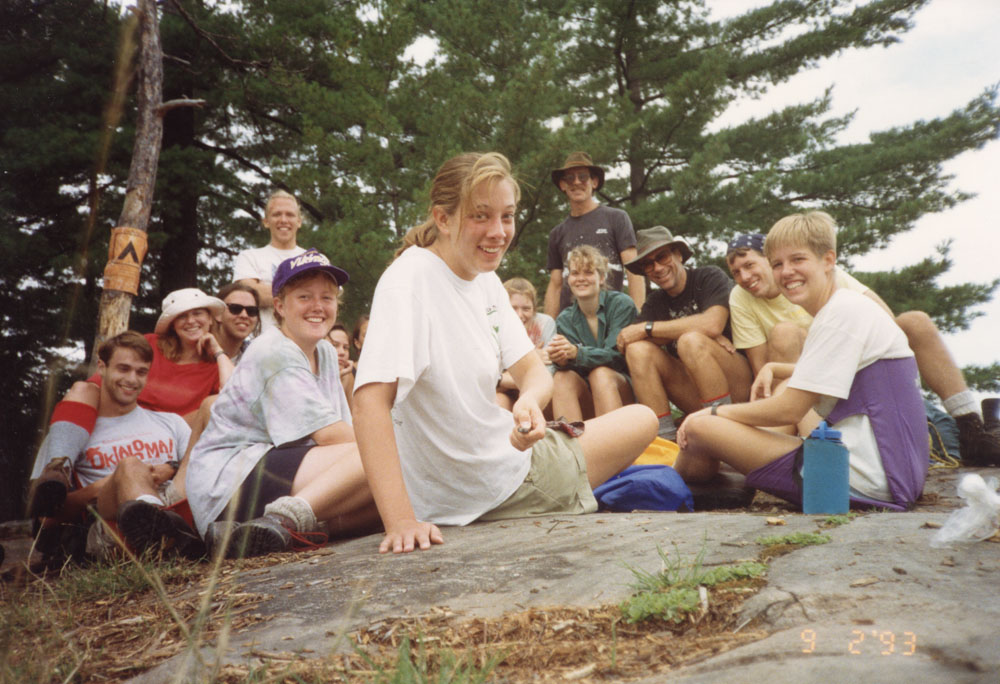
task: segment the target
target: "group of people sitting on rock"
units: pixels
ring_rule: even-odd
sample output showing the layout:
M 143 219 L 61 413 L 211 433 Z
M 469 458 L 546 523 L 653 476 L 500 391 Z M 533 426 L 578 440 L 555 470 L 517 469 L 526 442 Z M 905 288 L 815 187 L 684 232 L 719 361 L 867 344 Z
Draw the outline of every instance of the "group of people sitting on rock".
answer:
M 433 179 L 427 220 L 411 229 L 376 287 L 370 313 L 350 334 L 337 322 L 338 298 L 350 275 L 316 250 L 297 247 L 300 208 L 294 196 L 280 191 L 268 199 L 264 220 L 272 243 L 238 256 L 233 282 L 213 298 L 194 288 L 167 295 L 153 335 L 123 332 L 100 345 L 97 375 L 75 384 L 55 409 L 34 469 L 28 512 L 47 528 L 84 517 L 90 506 L 104 522 L 90 526 L 89 549 L 109 548 L 116 530 L 133 550 L 157 549 L 195 559 L 209 551 L 230 557 L 253 556 L 385 529 L 379 551 L 406 552 L 444 542 L 439 525 L 597 510 L 593 489 L 626 468 L 659 435 L 680 445 L 675 469 L 688 482 L 708 481 L 725 462 L 758 488 L 799 503 L 802 439 L 822 418 L 841 431 L 850 455 L 850 492 L 853 503 L 906 510 L 920 497 L 928 465 L 928 434 L 917 369 L 958 422 L 963 461 L 975 465 L 1000 465 L 1000 433 L 987 424 L 928 316 L 913 311 L 895 319 L 880 298 L 837 267 L 835 223 L 819 211 L 783 217 L 767 233 L 736 236 L 725 255 L 736 284 L 717 266 L 686 267 L 693 249 L 662 225 L 634 232 L 626 213 L 595 202 L 605 174 L 584 153 L 573 153 L 552 178 L 570 202 L 570 217 L 550 234 L 550 279 L 541 313 L 531 283 L 519 277 L 502 283 L 495 273 L 512 241 L 520 188 L 505 157 L 496 153 L 467 153 L 448 160 Z M 361 351 L 357 364 L 350 359 L 351 344 Z M 672 407 L 685 417 L 678 429 Z

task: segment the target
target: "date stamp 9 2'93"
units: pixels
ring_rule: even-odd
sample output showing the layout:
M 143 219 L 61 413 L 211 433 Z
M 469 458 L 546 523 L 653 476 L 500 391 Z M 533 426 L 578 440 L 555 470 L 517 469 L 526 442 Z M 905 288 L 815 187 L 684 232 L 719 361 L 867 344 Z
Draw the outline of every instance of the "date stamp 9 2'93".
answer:
M 849 635 L 821 635 L 817 630 L 806 628 L 799 633 L 802 643 L 801 652 L 805 654 L 816 653 L 818 648 L 823 647 L 825 653 L 831 644 L 841 643 L 849 655 L 911 656 L 916 653 L 917 643 L 917 633 L 910 631 L 896 632 L 888 630 L 870 629 L 851 629 Z

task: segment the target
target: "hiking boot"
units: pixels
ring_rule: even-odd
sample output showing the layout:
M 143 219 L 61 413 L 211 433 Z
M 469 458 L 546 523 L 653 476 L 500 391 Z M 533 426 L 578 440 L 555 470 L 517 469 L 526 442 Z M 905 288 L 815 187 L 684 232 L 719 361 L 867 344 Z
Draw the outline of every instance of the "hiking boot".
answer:
M 962 465 L 975 467 L 994 466 L 1000 465 L 1000 431 L 988 432 L 978 414 L 970 413 L 954 417 L 959 429 L 959 448 Z
M 1000 433 L 1000 399 L 996 398 L 989 398 L 982 400 L 981 404 L 984 420 L 984 427 L 987 432 L 995 434 Z
M 42 526 L 36 518 L 32 527 L 32 535 L 34 539 L 34 550 L 41 554 L 43 567 L 51 569 L 58 569 L 70 561 L 81 562 L 86 559 L 86 541 L 89 523 L 58 523 Z
M 235 523 L 225 551 L 225 558 L 248 558 L 277 552 L 310 550 L 319 548 L 328 541 L 328 534 L 319 531 L 303 532 L 297 531 L 293 520 L 283 515 L 271 512 L 262 516 L 243 523 Z M 210 525 L 207 536 L 211 539 L 210 545 L 219 544 L 224 537 L 226 522 L 217 522 Z
M 225 558 L 246 558 L 259 556 L 277 552 L 287 551 L 291 548 L 294 529 L 294 522 L 287 517 L 272 513 L 268 513 L 262 516 L 243 523 L 238 523 L 233 530 L 225 554 Z
M 60 512 L 70 489 L 71 464 L 69 459 L 64 457 L 57 457 L 48 463 L 39 477 L 32 482 L 28 499 L 28 518 L 53 517 Z
M 194 530 L 190 528 L 181 516 L 174 512 L 148 502 L 139 500 L 133 500 L 122 503 L 118 510 L 117 524 L 124 539 L 137 554 L 141 554 L 150 549 L 160 550 L 170 555 L 177 555 L 192 560 L 200 559 L 206 555 L 205 544 Z
M 228 557 L 228 545 L 232 540 L 232 536 L 241 523 L 235 521 L 219 520 L 209 524 L 206 531 L 205 540 L 210 558 L 215 558 L 216 555 L 221 553 L 224 557 Z M 223 543 L 227 546 L 222 547 Z

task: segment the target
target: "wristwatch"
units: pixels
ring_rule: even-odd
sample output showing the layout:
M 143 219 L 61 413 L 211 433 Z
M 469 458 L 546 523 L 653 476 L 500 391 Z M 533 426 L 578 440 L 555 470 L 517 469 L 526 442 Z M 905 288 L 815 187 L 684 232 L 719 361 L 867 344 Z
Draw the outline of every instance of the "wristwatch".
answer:
M 646 337 L 649 338 L 653 336 L 653 321 L 648 321 L 645 325 L 645 329 Z

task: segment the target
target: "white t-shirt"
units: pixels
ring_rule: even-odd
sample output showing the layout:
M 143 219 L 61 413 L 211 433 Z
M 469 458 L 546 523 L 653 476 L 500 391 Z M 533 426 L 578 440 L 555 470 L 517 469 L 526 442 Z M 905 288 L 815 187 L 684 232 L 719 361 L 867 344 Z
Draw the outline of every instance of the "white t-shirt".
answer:
M 84 451 L 76 456 L 73 463 L 73 469 L 82 486 L 87 486 L 113 473 L 120 462 L 130 456 L 135 456 L 144 463 L 155 465 L 172 461 L 180 461 L 187 449 L 191 431 L 187 423 L 178 414 L 152 411 L 136 406 L 133 410 L 123 416 L 109 417 L 98 417 Z M 38 477 L 53 455 L 48 454 L 47 439 L 39 450 L 32 478 Z
M 730 293 L 730 314 L 734 345 L 738 350 L 756 347 L 767 342 L 773 328 L 778 322 L 789 322 L 797 325 L 804 330 L 808 329 L 813 320 L 812 316 L 801 307 L 791 302 L 782 294 L 770 299 L 756 297 L 737 284 Z M 837 266 L 835 271 L 837 287 L 851 290 L 861 293 L 869 292 L 869 288 Z
M 535 349 L 495 273 L 481 274 L 470 282 L 459 277 L 435 254 L 426 248 L 410 247 L 383 273 L 377 285 L 354 391 L 369 383 L 398 383 L 392 416 L 403 477 L 417 519 L 442 524 L 465 525 L 506 500 L 521 485 L 530 467 L 531 450 L 517 451 L 508 440 L 514 426 L 512 414 L 495 404 L 495 388 L 502 372 Z
M 299 246 L 286 250 L 279 249 L 269 244 L 263 247 L 244 250 L 238 254 L 235 261 L 233 278 L 234 282 L 245 279 L 257 279 L 269 285 L 273 280 L 275 271 L 280 263 L 286 259 L 305 253 L 305 248 Z M 262 331 L 275 326 L 272 308 L 263 308 L 261 312 L 261 321 Z
M 209 423 L 191 453 L 186 480 L 188 500 L 200 533 L 204 534 L 209 524 L 218 518 L 239 486 L 270 448 L 302 440 L 304 444 L 315 444 L 309 436 L 316 430 L 339 421 L 351 424 L 351 414 L 339 376 L 339 367 L 335 349 L 324 339 L 317 346 L 318 374 L 313 374 L 305 353 L 276 327 L 264 332 L 246 351 L 212 407 Z
M 871 299 L 855 291 L 838 288 L 818 313 L 809 329 L 802 352 L 787 386 L 823 395 L 814 408 L 823 418 L 829 414 L 838 400 L 848 398 L 856 372 L 879 360 L 913 357 L 905 335 L 885 311 Z M 892 501 L 873 431 L 866 415 L 853 415 L 832 426 L 842 432 L 842 440 L 850 454 L 850 486 L 868 498 L 883 501 Z

